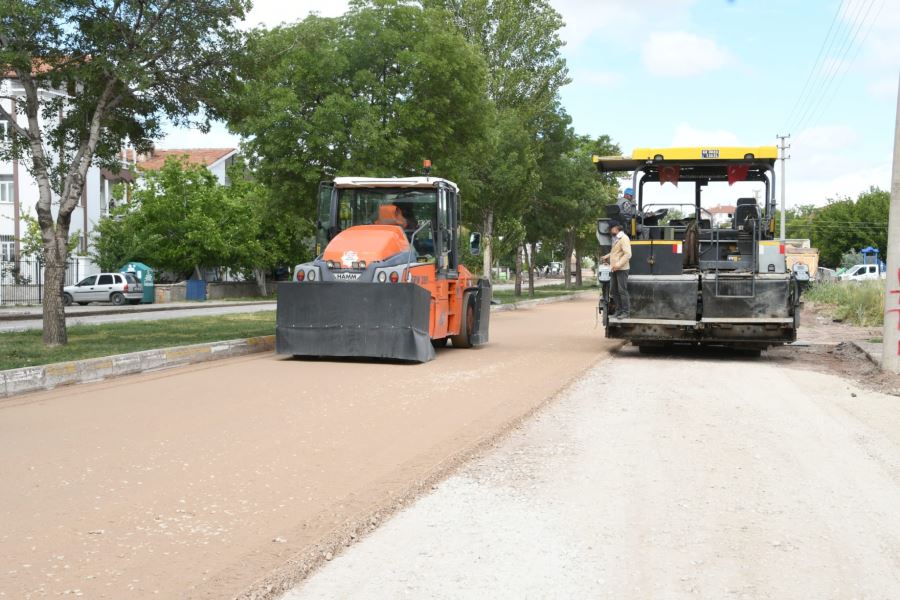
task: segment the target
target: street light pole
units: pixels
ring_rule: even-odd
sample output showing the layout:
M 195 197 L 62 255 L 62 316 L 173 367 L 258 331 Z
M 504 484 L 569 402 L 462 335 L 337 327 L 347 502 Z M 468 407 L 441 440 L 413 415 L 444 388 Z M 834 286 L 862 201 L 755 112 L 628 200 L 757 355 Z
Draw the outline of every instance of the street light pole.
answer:
M 786 152 L 790 145 L 785 145 L 785 140 L 790 138 L 790 134 L 785 135 L 775 135 L 780 141 L 779 149 L 781 153 L 781 189 L 780 210 L 781 214 L 780 225 L 780 237 L 781 243 L 784 243 L 786 235 L 786 213 L 785 190 L 785 165 L 786 161 L 789 157 Z
M 893 156 L 891 192 L 888 229 L 888 246 L 886 256 L 887 272 L 885 290 L 885 310 L 883 330 L 883 339 L 882 366 L 885 370 L 896 373 L 900 372 L 900 327 L 897 322 L 900 317 L 900 82 L 898 82 L 898 93 Z

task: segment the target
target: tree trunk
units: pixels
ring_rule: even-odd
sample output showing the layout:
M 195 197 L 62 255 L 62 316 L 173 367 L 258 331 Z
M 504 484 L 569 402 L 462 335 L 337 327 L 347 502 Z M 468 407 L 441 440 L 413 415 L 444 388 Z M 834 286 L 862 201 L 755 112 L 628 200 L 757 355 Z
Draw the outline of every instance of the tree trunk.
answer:
M 571 263 L 572 255 L 574 251 L 574 239 L 575 235 L 574 231 L 567 231 L 564 240 L 564 255 L 563 260 L 564 282 L 564 287 L 567 289 L 571 288 L 572 284 L 571 279 L 572 274 Z
M 492 274 L 493 259 L 492 250 L 493 220 L 494 216 L 492 211 L 488 211 L 485 215 L 482 238 L 482 244 L 483 266 L 484 275 L 489 281 L 493 281 Z
M 514 295 L 517 297 L 521 296 L 522 290 L 521 282 L 522 268 L 522 247 L 518 246 L 516 249 L 515 272 Z
M 576 286 L 580 288 L 583 284 L 582 273 L 582 258 L 581 251 L 576 247 L 575 251 L 576 263 L 575 280 Z
M 533 263 L 534 243 L 526 243 L 526 252 L 525 257 L 529 275 L 529 297 L 533 299 L 535 295 L 534 280 L 534 265 Z
M 45 247 L 44 258 L 44 282 L 42 302 L 43 329 L 42 340 L 48 348 L 67 344 L 67 334 L 63 298 L 63 289 L 64 285 L 67 259 L 67 245 L 64 237 L 61 241 L 57 236 L 50 247 Z
M 268 295 L 267 291 L 266 282 L 266 270 L 260 267 L 254 267 L 253 271 L 255 276 L 258 288 L 262 297 L 266 297 Z

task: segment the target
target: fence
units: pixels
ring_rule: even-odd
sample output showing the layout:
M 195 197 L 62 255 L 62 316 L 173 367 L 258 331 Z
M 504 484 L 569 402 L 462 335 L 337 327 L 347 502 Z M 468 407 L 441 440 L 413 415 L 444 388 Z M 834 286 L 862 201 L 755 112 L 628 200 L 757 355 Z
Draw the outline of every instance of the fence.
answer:
M 0 305 L 34 305 L 41 304 L 45 292 L 44 279 L 44 269 L 42 263 L 36 260 L 19 260 L 7 262 L 0 262 Z M 89 274 L 88 264 L 73 257 L 68 263 L 65 278 L 65 285 L 70 285 L 76 283 L 83 277 Z

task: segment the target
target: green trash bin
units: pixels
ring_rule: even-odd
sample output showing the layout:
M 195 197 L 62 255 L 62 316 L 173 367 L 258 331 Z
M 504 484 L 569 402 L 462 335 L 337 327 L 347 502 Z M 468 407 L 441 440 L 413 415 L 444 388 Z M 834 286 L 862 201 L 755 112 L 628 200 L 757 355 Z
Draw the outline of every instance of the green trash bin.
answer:
M 154 276 L 154 272 L 152 268 L 140 262 L 132 262 L 123 266 L 119 271 L 123 273 L 132 273 L 143 286 L 143 294 L 142 303 L 154 303 L 155 297 Z

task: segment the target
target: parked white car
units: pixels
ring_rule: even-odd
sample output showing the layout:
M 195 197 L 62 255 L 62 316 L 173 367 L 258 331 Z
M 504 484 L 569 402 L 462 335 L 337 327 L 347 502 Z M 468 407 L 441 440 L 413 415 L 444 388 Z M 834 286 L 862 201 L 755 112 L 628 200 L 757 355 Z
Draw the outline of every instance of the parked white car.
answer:
M 143 297 L 143 286 L 131 273 L 99 273 L 85 278 L 74 285 L 64 287 L 64 302 L 67 307 L 74 303 L 85 305 L 91 302 L 110 302 L 115 305 L 123 305 L 127 303 L 136 304 L 140 303 Z
M 859 281 L 885 279 L 886 275 L 878 264 L 859 264 L 849 268 L 838 277 L 842 281 Z

